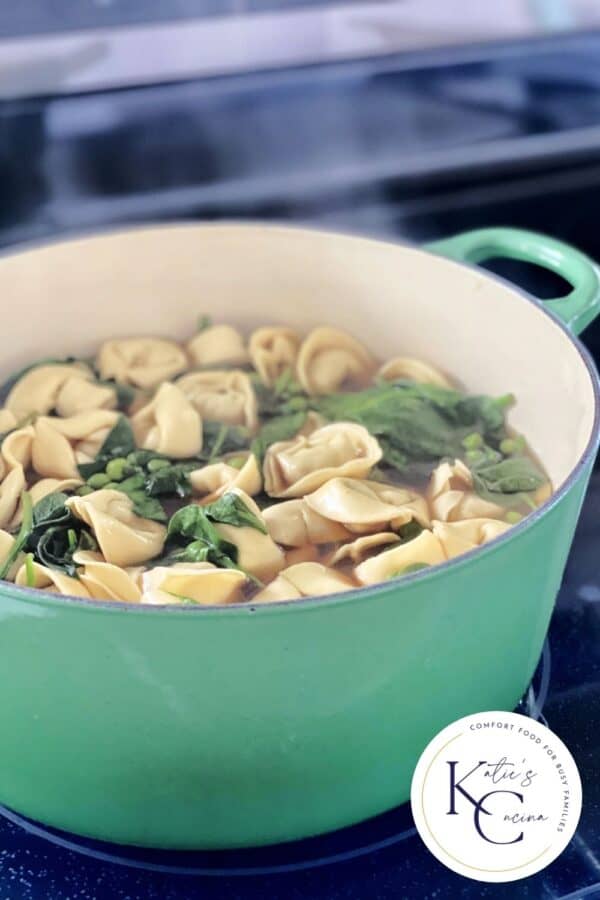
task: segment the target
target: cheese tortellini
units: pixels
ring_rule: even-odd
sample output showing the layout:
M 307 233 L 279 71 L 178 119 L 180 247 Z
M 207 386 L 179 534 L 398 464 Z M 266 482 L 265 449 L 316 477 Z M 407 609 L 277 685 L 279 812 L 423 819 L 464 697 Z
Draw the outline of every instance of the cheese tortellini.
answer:
M 364 478 L 382 457 L 382 451 L 378 442 L 363 426 L 342 422 L 321 427 L 306 436 L 300 435 L 289 441 L 276 442 L 270 446 L 265 456 L 264 467 L 265 490 L 271 497 L 282 498 L 303 496 L 335 477 Z
M 304 562 L 291 566 L 280 573 L 274 581 L 253 597 L 253 602 L 263 603 L 281 600 L 299 599 L 310 596 L 319 596 L 351 590 L 355 585 L 351 580 L 340 573 L 317 562 Z
M 166 536 L 166 528 L 160 524 L 138 516 L 134 513 L 132 500 L 120 491 L 109 489 L 103 489 L 82 497 L 72 497 L 66 501 L 66 506 L 90 527 L 106 562 L 119 566 L 133 566 L 147 561 L 159 555 L 162 550 Z
M 151 337 L 109 340 L 102 345 L 96 359 L 96 365 L 102 379 L 111 379 L 143 389 L 151 389 L 181 373 L 187 368 L 188 362 L 184 350 L 174 341 Z
M 187 345 L 187 352 L 192 362 L 195 367 L 217 367 L 226 365 L 235 366 L 243 365 L 248 359 L 248 352 L 245 346 L 243 338 L 239 331 L 228 325 L 214 325 L 201 330 Z
M 60 406 L 69 406 L 82 391 L 90 390 L 79 383 L 93 380 L 93 372 L 89 367 L 82 363 L 62 364 L 57 363 L 35 366 L 24 373 L 11 389 L 6 399 L 5 406 L 19 420 L 32 413 L 46 414 Z M 114 391 L 108 392 L 114 401 Z M 106 394 L 101 394 L 106 403 Z
M 264 383 L 269 386 L 273 386 L 279 377 L 287 371 L 293 371 L 295 366 L 301 339 L 298 333 L 290 328 L 278 326 L 260 328 L 252 333 L 249 344 L 249 350 L 253 365 Z
M 310 508 L 326 519 L 341 523 L 351 533 L 371 533 L 381 531 L 397 530 L 414 520 L 423 527 L 429 527 L 429 515 L 426 501 L 417 493 L 408 489 L 393 485 L 373 481 L 342 478 L 333 478 L 305 498 Z
M 443 462 L 432 473 L 428 490 L 428 496 L 433 517 L 443 521 L 455 521 L 466 519 L 501 516 L 504 511 L 501 506 L 476 494 L 473 489 L 473 480 L 470 470 L 460 459 L 452 462 Z
M 177 616 L 205 607 L 250 605 L 260 621 L 268 604 L 312 598 L 325 605 L 335 596 L 383 582 L 392 593 L 406 576 L 444 564 L 495 541 L 552 495 L 552 485 L 524 442 L 504 421 L 513 395 L 491 397 L 464 393 L 442 368 L 415 356 L 407 330 L 398 336 L 397 354 L 379 358 L 355 334 L 313 321 L 307 329 L 268 323 L 249 332 L 202 317 L 194 336 L 114 337 L 98 346 L 95 354 L 55 361 L 50 347 L 41 360 L 7 380 L 0 409 L 0 579 L 56 595 L 52 603 L 74 601 L 136 604 L 138 619 L 146 605 L 184 607 Z M 394 350 L 394 333 L 382 330 L 387 344 Z M 293 311 L 295 322 L 305 313 L 300 303 Z M 373 325 L 364 319 L 365 336 Z
M 430 364 L 420 360 L 408 357 L 396 357 L 381 367 L 379 371 L 379 377 L 387 381 L 404 380 L 414 381 L 420 383 L 436 385 L 445 388 L 452 388 L 451 384 L 444 374 Z
M 201 450 L 203 437 L 201 416 L 180 388 L 168 382 L 164 382 L 157 391 L 150 403 L 137 412 L 131 419 L 132 428 L 138 445 L 145 449 L 155 450 L 159 453 L 178 459 L 197 456 Z
M 254 430 L 257 424 L 257 402 L 248 374 L 239 370 L 214 370 L 194 373 L 183 376 L 175 384 L 183 392 L 204 419 L 221 422 L 231 425 L 239 425 Z
M 341 389 L 348 384 L 366 386 L 375 370 L 376 364 L 372 356 L 361 343 L 344 331 L 328 327 L 320 327 L 313 330 L 301 345 L 297 361 L 297 373 L 299 382 L 308 394 L 323 394 L 332 393 Z
M 222 605 L 241 601 L 243 594 L 243 590 L 247 580 L 243 573 L 237 570 L 218 568 L 207 562 L 199 563 L 177 563 L 169 567 L 156 567 L 151 569 L 142 576 L 143 592 L 141 598 L 142 603 L 155 605 L 174 604 Z
M 223 462 L 214 463 L 191 471 L 189 477 L 194 494 L 199 495 L 204 503 L 210 503 L 226 492 L 234 488 L 240 488 L 246 495 L 253 496 L 262 490 L 262 475 L 255 455 L 250 453 L 239 467 L 229 464 L 226 458 Z

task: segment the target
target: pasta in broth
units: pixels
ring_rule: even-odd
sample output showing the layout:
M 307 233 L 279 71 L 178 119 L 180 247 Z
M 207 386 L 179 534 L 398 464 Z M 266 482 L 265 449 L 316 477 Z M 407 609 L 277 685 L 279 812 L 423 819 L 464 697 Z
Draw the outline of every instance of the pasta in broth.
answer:
M 303 335 L 285 326 L 267 324 L 246 336 L 230 324 L 213 324 L 204 317 L 196 334 L 182 344 L 166 337 L 117 337 L 100 345 L 94 359 L 34 363 L 8 383 L 0 418 L 0 577 L 21 586 L 93 601 L 202 606 L 289 601 L 334 594 L 390 580 L 443 563 L 498 537 L 552 495 L 551 483 L 521 436 L 510 431 L 505 416 L 515 398 L 467 395 L 430 361 L 402 354 L 383 361 L 354 336 L 327 325 Z

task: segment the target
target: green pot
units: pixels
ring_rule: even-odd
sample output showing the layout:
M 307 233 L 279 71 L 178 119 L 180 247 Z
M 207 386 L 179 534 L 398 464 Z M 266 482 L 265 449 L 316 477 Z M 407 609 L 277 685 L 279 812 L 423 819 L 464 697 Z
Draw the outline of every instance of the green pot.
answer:
M 56 827 L 110 841 L 176 848 L 248 846 L 295 839 L 354 823 L 407 800 L 414 764 L 429 738 L 450 722 L 473 711 L 513 708 L 527 687 L 541 650 L 598 443 L 598 380 L 588 354 L 573 336 L 599 311 L 600 283 L 595 265 L 578 252 L 548 238 L 503 228 L 471 233 L 431 246 L 434 253 L 355 237 L 259 225 L 181 225 L 103 235 L 18 253 L 0 262 L 0 287 L 3 299 L 3 375 L 37 357 L 88 352 L 109 336 L 141 333 L 190 335 L 199 312 L 245 327 L 281 321 L 303 329 L 318 323 L 339 324 L 357 335 L 382 358 L 402 353 L 432 360 L 475 391 L 518 394 L 512 422 L 529 437 L 558 489 L 548 503 L 506 534 L 470 554 L 397 581 L 326 598 L 225 608 L 143 607 L 65 598 L 0 584 L 0 801 L 21 813 Z M 570 296 L 542 305 L 501 280 L 465 264 L 501 254 L 537 262 L 563 274 L 574 286 Z

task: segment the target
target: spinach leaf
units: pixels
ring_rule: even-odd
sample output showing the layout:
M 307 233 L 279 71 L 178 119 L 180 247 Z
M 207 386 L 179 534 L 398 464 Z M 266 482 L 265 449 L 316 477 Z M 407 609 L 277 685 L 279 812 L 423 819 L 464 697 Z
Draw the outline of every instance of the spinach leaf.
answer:
M 19 554 L 25 547 L 33 525 L 33 514 L 30 494 L 25 491 L 21 493 L 22 515 L 22 520 L 20 528 L 12 547 L 6 559 L 0 568 L 0 579 L 5 579 L 12 566 L 16 560 Z
M 64 505 L 67 498 L 67 494 L 62 492 L 56 492 L 47 495 L 37 502 L 33 508 L 32 523 L 32 530 L 50 525 L 66 524 L 72 519 L 72 515 L 69 509 Z
M 251 527 L 264 534 L 268 533 L 266 527 L 260 519 L 248 508 L 239 495 L 228 491 L 213 503 L 203 507 L 204 512 L 208 518 L 214 521 L 239 527 Z
M 138 516 L 160 522 L 167 522 L 167 515 L 161 504 L 155 497 L 149 496 L 146 492 L 146 488 L 145 477 L 143 473 L 137 473 L 119 483 L 114 483 L 114 489 L 122 492 L 128 496 L 133 503 L 133 511 Z
M 511 393 L 495 398 L 483 395 L 479 396 L 464 396 L 457 405 L 457 416 L 462 425 L 480 426 L 484 436 L 489 441 L 499 442 L 506 434 L 505 423 L 505 414 L 507 410 L 514 402 L 514 397 Z
M 496 493 L 510 494 L 535 490 L 543 485 L 547 480 L 545 476 L 536 465 L 531 458 L 524 456 L 512 456 L 495 463 L 472 469 L 475 489 Z
M 236 567 L 237 559 L 237 546 L 222 538 L 215 526 L 209 519 L 203 507 L 193 504 L 178 510 L 170 519 L 167 531 L 167 545 L 174 544 L 180 547 L 171 547 L 168 553 L 168 561 L 208 561 L 221 568 L 229 568 Z
M 28 528 L 21 547 L 31 552 L 37 561 L 44 565 L 59 569 L 74 577 L 77 573 L 72 555 L 78 550 L 98 550 L 97 544 L 91 532 L 65 505 L 67 494 L 60 492 L 56 492 L 41 499 L 32 509 Z M 23 521 L 25 525 L 25 514 Z
M 180 463 L 167 466 L 149 473 L 145 479 L 144 486 L 145 491 L 150 497 L 170 494 L 183 499 L 193 493 L 188 473 L 199 465 L 196 463 Z
M 239 527 L 248 526 L 265 533 L 263 524 L 245 505 L 238 495 L 229 493 L 214 503 L 203 507 L 196 504 L 191 504 L 177 511 L 171 518 L 168 525 L 166 546 L 167 550 L 165 561 L 169 564 L 177 561 L 194 562 L 208 561 L 221 568 L 234 568 L 243 571 L 238 564 L 238 551 L 237 546 L 220 535 L 214 523 L 232 524 Z M 243 572 L 249 579 L 260 585 L 259 581 L 248 573 Z
M 262 418 L 279 416 L 291 412 L 307 408 L 308 398 L 301 386 L 295 379 L 292 368 L 286 368 L 276 380 L 273 386 L 267 386 L 258 375 L 252 377 L 253 385 L 257 400 L 259 416 Z
M 125 457 L 136 450 L 135 440 L 130 423 L 125 416 L 120 416 L 103 443 L 94 461 L 90 463 L 80 464 L 78 468 L 82 477 L 86 479 L 92 475 L 103 471 L 110 460 L 120 457 Z
M 72 577 L 77 577 L 77 567 L 73 561 L 73 554 L 79 550 L 97 550 L 98 546 L 92 534 L 83 528 L 77 532 L 72 528 L 61 526 L 51 526 L 46 529 L 39 538 L 33 552 L 36 559 L 42 564 L 49 567 L 63 570 Z
M 463 457 L 465 448 L 461 445 L 464 438 L 478 429 L 489 443 L 499 443 L 505 435 L 504 412 L 513 399 L 511 395 L 498 398 L 483 396 L 468 396 L 458 391 L 437 386 L 405 381 L 397 381 L 349 393 L 339 393 L 309 399 L 309 405 L 331 421 L 351 421 L 362 425 L 379 440 L 383 451 L 382 463 L 404 473 L 412 463 L 429 462 L 433 463 L 445 458 Z
M 215 421 L 205 420 L 203 424 L 203 448 L 201 454 L 202 460 L 210 460 L 219 455 L 248 449 L 251 439 L 250 432 L 245 428 L 240 426 L 226 425 Z
M 260 430 L 258 434 L 251 444 L 251 449 L 260 462 L 261 461 L 270 445 L 278 441 L 287 440 L 295 436 L 304 424 L 307 415 L 306 411 L 300 411 L 274 418 L 267 422 Z

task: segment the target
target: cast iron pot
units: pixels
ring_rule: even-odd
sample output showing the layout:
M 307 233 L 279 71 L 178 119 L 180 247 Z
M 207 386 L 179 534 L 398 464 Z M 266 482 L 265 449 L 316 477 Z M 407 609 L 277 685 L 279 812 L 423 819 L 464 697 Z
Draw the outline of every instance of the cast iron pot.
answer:
M 92 352 L 104 338 L 142 334 L 189 336 L 200 312 L 249 330 L 258 324 L 283 323 L 303 329 L 326 322 L 347 328 L 383 359 L 401 352 L 433 361 L 475 392 L 518 395 L 510 421 L 527 435 L 557 488 L 550 501 L 506 534 L 466 556 L 392 582 L 324 598 L 223 608 L 149 607 L 65 598 L 0 583 L 0 802 L 49 825 L 110 841 L 175 848 L 258 845 L 316 834 L 370 817 L 408 799 L 414 763 L 430 738 L 451 721 L 474 711 L 513 709 L 526 689 L 538 660 L 598 443 L 598 378 L 588 354 L 574 337 L 599 311 L 600 283 L 594 264 L 578 252 L 549 238 L 506 229 L 470 232 L 422 250 L 355 237 L 278 227 L 236 224 L 163 226 L 95 236 L 17 253 L 0 262 L 3 327 L 2 373 L 7 374 L 36 358 Z M 503 255 L 534 261 L 564 275 L 574 286 L 568 297 L 543 304 L 466 263 Z

